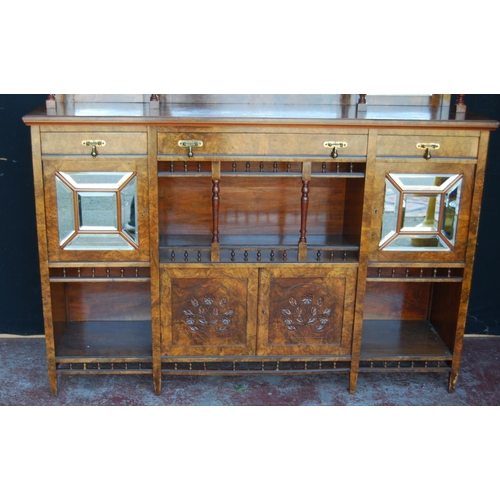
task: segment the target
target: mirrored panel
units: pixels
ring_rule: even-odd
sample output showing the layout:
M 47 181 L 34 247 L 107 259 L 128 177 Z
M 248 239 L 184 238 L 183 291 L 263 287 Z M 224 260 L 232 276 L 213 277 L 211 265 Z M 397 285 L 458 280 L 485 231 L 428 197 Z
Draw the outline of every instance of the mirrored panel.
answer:
M 397 235 L 385 248 L 385 250 L 398 251 L 418 251 L 429 250 L 438 251 L 440 250 L 445 251 L 449 251 L 450 249 L 439 236 L 428 235 L 426 236 L 411 236 Z
M 443 225 L 442 232 L 445 237 L 454 245 L 456 241 L 456 234 L 458 223 L 458 217 L 461 197 L 462 185 L 462 180 L 460 180 L 449 192 L 445 194 L 444 205 Z
M 103 231 L 118 230 L 117 195 L 115 192 L 78 192 L 78 198 L 79 220 L 79 229 L 83 231 L 89 231 L 96 230 Z
M 136 175 L 132 172 L 56 172 L 56 189 L 60 247 L 66 250 L 132 250 L 137 248 L 137 219 L 135 206 L 137 195 L 137 184 Z
M 403 202 L 400 232 L 419 232 L 438 231 L 440 213 L 441 195 L 434 195 L 409 193 L 403 195 Z
M 401 191 L 431 191 L 441 192 L 447 188 L 458 176 L 454 175 L 444 175 L 410 174 L 390 174 L 389 176 Z
M 59 244 L 63 245 L 65 241 L 73 235 L 75 231 L 75 212 L 73 190 L 68 187 L 61 179 L 56 177 L 56 186 L 57 206 L 58 216 L 59 238 Z
M 60 172 L 60 175 L 75 189 L 96 189 L 117 190 L 133 175 L 132 173 L 116 172 L 74 172 L 68 173 Z
M 135 177 L 120 191 L 122 216 L 121 217 L 124 226 L 124 230 L 131 239 L 136 243 L 138 243 L 137 223 L 136 202 L 136 193 L 137 189 L 136 184 L 137 182 Z
M 380 249 L 395 251 L 438 250 L 451 251 L 455 242 L 458 220 L 462 179 L 460 175 L 405 174 L 393 173 L 386 175 L 384 209 Z
M 71 250 L 132 250 L 135 248 L 124 239 L 122 235 L 118 234 L 79 234 L 74 237 L 64 249 Z
M 386 190 L 384 204 L 384 213 L 382 231 L 382 241 L 384 241 L 397 233 L 398 225 L 398 219 L 400 203 L 400 192 L 389 179 L 386 179 Z

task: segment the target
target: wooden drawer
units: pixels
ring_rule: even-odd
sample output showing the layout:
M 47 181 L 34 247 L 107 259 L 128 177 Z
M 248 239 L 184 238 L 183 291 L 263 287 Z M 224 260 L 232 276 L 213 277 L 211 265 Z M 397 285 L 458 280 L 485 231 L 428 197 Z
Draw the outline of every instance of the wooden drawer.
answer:
M 203 146 L 193 148 L 194 156 L 229 156 L 313 156 L 329 158 L 333 148 L 328 148 L 324 146 L 325 141 L 346 143 L 345 147 L 338 149 L 339 157 L 365 157 L 367 150 L 367 134 L 354 134 L 330 133 L 318 134 L 242 133 L 238 132 L 232 133 L 210 133 L 189 131 L 182 133 L 158 133 L 158 153 L 162 155 L 187 156 L 188 148 L 179 146 L 179 141 L 190 141 L 194 140 L 203 142 Z
M 430 148 L 430 153 L 433 158 L 476 158 L 478 151 L 479 137 L 467 136 L 454 136 L 456 137 L 433 135 L 380 135 L 378 139 L 377 152 L 377 157 L 408 157 L 423 158 L 426 152 L 425 145 L 439 145 L 439 149 Z
M 79 131 L 77 132 L 42 132 L 41 137 L 42 155 L 74 155 L 91 156 L 92 147 L 82 144 L 83 141 L 105 141 L 105 146 L 97 147 L 98 155 L 115 155 L 120 154 L 143 155 L 147 155 L 147 132 L 121 132 L 117 133 L 109 132 Z

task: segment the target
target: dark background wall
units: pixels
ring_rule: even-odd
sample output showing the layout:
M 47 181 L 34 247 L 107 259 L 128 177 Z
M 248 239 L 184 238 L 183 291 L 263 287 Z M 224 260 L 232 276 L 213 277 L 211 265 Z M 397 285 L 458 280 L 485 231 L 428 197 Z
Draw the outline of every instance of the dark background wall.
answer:
M 0 94 L 0 298 L 0 333 L 7 333 L 25 335 L 43 334 L 43 324 L 37 250 L 35 212 L 31 160 L 30 130 L 22 121 L 22 116 L 45 103 L 46 94 Z M 495 131 L 491 138 L 476 260 L 466 332 L 470 334 L 491 334 L 500 335 L 500 269 L 497 258 L 500 251 L 500 215 L 499 202 L 500 192 L 498 188 L 500 181 L 500 131 Z M 471 94 L 466 97 L 468 109 L 477 113 L 500 121 L 500 94 Z
M 499 264 L 500 244 L 500 129 L 491 134 L 487 168 L 477 248 L 466 333 L 492 334 L 500 335 L 500 268 Z M 465 97 L 468 109 L 484 116 L 500 121 L 500 94 L 472 94 Z
M 0 94 L 0 251 L 0 333 L 29 334 L 43 334 L 43 326 L 40 282 L 39 278 L 33 181 L 31 158 L 30 129 L 22 123 L 22 116 L 44 103 L 47 95 Z

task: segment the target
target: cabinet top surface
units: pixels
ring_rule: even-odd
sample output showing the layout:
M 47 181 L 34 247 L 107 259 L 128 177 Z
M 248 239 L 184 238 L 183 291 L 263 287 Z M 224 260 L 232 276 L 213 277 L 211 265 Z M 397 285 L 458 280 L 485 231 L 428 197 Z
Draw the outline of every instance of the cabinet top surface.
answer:
M 42 107 L 26 115 L 23 119 L 27 125 L 60 124 L 76 125 L 85 124 L 126 124 L 163 126 L 174 125 L 210 124 L 233 125 L 289 125 L 373 127 L 418 127 L 496 129 L 500 123 L 468 112 L 462 115 L 456 114 L 454 106 L 376 105 L 368 105 L 364 111 L 359 111 L 357 105 L 327 104 L 272 104 L 194 103 L 168 103 L 162 102 L 155 106 L 149 103 L 133 103 L 87 102 L 66 104 L 57 102 L 53 108 Z

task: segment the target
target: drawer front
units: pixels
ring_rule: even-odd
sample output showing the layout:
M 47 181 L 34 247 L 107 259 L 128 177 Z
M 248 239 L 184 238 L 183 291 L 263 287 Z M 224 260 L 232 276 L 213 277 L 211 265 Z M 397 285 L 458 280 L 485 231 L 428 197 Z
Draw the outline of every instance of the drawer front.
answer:
M 423 158 L 426 153 L 426 147 L 429 146 L 429 151 L 432 158 L 476 158 L 478 153 L 479 137 L 466 136 L 462 137 L 437 136 L 429 135 L 413 135 L 409 136 L 395 135 L 380 135 L 378 139 L 377 152 L 377 157 L 408 157 Z
M 96 146 L 97 155 L 115 155 L 119 154 L 142 155 L 147 155 L 148 150 L 147 145 L 147 133 L 143 132 L 111 133 L 113 132 L 80 131 L 78 132 L 47 132 L 41 134 L 42 155 L 72 155 L 91 156 L 92 150 L 92 145 L 82 144 L 88 141 L 105 142 L 105 145 Z
M 202 141 L 204 145 L 191 148 L 194 156 L 274 156 L 315 156 L 329 158 L 334 147 L 325 147 L 324 142 L 341 143 L 343 147 L 338 148 L 338 157 L 366 156 L 367 148 L 367 135 L 359 134 L 281 134 L 273 133 L 269 134 L 261 133 L 199 133 L 190 131 L 183 133 L 158 133 L 158 151 L 160 155 L 188 156 L 188 146 L 183 147 L 179 145 L 179 141 Z

